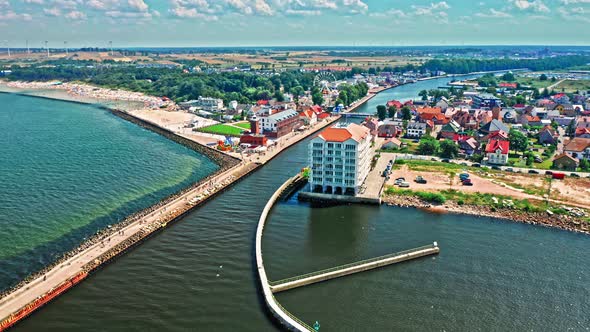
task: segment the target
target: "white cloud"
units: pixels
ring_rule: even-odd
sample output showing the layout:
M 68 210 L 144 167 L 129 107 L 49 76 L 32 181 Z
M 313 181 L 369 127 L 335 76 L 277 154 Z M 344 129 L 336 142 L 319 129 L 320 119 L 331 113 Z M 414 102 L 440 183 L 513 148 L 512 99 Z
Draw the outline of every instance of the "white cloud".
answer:
M 551 10 L 541 1 L 543 0 L 535 0 L 531 1 L 527 0 L 514 0 L 513 3 L 516 8 L 523 10 L 531 10 L 539 12 L 548 12 Z
M 480 13 L 476 13 L 475 16 L 485 18 L 508 18 L 513 17 L 511 14 L 501 11 L 491 8 L 490 8 L 488 12 Z
M 32 16 L 29 14 L 19 14 L 13 11 L 8 10 L 10 11 L 0 12 L 0 22 L 4 21 L 23 20 L 28 21 L 32 20 Z
M 73 20 L 84 20 L 88 17 L 87 16 L 85 13 L 78 11 L 71 11 L 66 14 L 65 13 L 65 18 Z
M 43 11 L 46 15 L 51 16 L 59 16 L 61 15 L 61 11 L 60 9 L 56 7 L 51 7 L 53 8 L 44 8 Z
M 590 4 L 590 0 L 561 0 L 559 1 L 565 5 L 576 4 Z
M 437 3 L 432 3 L 428 6 L 411 5 L 414 10 L 414 14 L 418 16 L 441 16 L 446 17 L 447 15 L 446 10 L 450 9 L 450 7 L 446 1 L 442 1 Z

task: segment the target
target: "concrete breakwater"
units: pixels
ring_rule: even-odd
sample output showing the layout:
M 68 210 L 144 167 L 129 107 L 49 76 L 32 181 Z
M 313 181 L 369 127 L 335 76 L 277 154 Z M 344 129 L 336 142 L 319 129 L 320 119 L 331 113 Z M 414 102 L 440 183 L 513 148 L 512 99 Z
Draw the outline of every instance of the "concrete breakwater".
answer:
M 273 318 L 277 320 L 281 325 L 290 330 L 295 331 L 314 331 L 310 326 L 303 322 L 283 308 L 274 296 L 264 265 L 262 250 L 262 238 L 269 213 L 277 201 L 287 192 L 292 188 L 307 180 L 298 175 L 287 180 L 271 197 L 265 206 L 260 216 L 257 228 L 255 240 L 255 251 L 257 270 L 265 304 Z

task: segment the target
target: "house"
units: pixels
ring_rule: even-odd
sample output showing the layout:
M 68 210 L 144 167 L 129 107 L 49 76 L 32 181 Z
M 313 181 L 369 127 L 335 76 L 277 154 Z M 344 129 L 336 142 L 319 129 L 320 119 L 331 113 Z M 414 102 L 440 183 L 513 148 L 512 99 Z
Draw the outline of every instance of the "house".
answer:
M 386 106 L 387 108 L 394 107 L 399 110 L 400 109 L 404 106 L 400 101 L 395 100 L 391 100 L 387 102 Z
M 525 115 L 521 116 L 521 121 L 520 121 L 522 125 L 528 125 L 534 127 L 541 126 L 542 124 L 541 119 L 537 116 L 528 115 Z
M 440 108 L 442 111 L 443 112 L 444 112 L 450 107 L 451 103 L 444 97 L 443 97 L 436 103 L 436 107 Z
M 363 123 L 363 126 L 367 127 L 370 131 L 370 132 L 373 137 L 377 136 L 378 133 L 379 123 L 378 119 L 369 117 L 367 117 Z
M 422 122 L 426 122 L 431 121 L 435 125 L 442 125 L 446 124 L 450 121 L 449 120 L 444 114 L 440 113 L 421 113 L 423 114 L 419 114 L 419 116 L 418 121 Z
M 248 144 L 253 148 L 260 146 L 267 146 L 268 142 L 268 138 L 266 136 L 258 134 L 245 134 L 241 136 L 240 137 L 240 144 Z
M 442 138 L 449 139 L 453 139 L 453 137 L 461 131 L 461 128 L 458 123 L 453 120 L 452 120 L 443 126 L 440 132 L 440 137 Z
M 412 122 L 407 125 L 406 132 L 406 136 L 409 138 L 419 138 L 426 134 L 426 127 L 427 127 L 426 123 L 414 122 Z
M 517 83 L 508 83 L 504 82 L 497 85 L 501 88 L 510 89 L 517 89 L 518 86 Z
M 590 138 L 590 128 L 577 128 L 575 132 L 575 137 L 586 138 Z
M 577 120 L 576 124 L 576 128 L 590 128 L 590 117 L 586 116 L 584 117 L 579 117 Z
M 314 126 L 317 122 L 317 114 L 311 110 L 306 110 L 301 112 L 300 111 L 299 115 L 303 123 L 308 126 Z
M 571 117 L 562 116 L 554 118 L 553 117 L 553 121 L 557 123 L 559 126 L 566 127 L 570 125 L 573 121 L 575 125 L 575 121 L 576 119 L 575 117 Z
M 578 160 L 565 153 L 564 153 L 554 158 L 552 168 L 561 170 L 574 171 L 578 168 L 579 164 Z
M 368 128 L 354 123 L 349 124 L 341 123 L 326 129 L 309 142 L 309 162 L 311 166 L 309 181 L 311 188 L 314 192 L 343 195 L 357 195 L 369 172 L 374 150 L 371 146 L 372 137 Z
M 486 150 L 487 160 L 488 163 L 493 164 L 505 165 L 508 161 L 509 149 L 509 142 L 502 140 L 490 140 L 487 144 Z
M 497 131 L 493 132 L 486 136 L 485 135 L 483 141 L 488 141 L 493 139 L 496 140 L 501 140 L 508 141 L 509 139 L 509 135 L 507 132 L 500 130 L 501 131 Z
M 469 156 L 474 154 L 477 149 L 479 148 L 479 144 L 475 138 L 467 136 L 458 140 L 457 140 L 460 150 L 462 150 L 465 154 Z
M 584 159 L 590 159 L 590 138 L 584 138 L 576 137 L 569 141 L 564 147 L 564 153 L 574 158 L 579 160 Z
M 550 126 L 546 126 L 540 131 L 539 132 L 539 143 L 544 144 L 557 144 L 559 139 L 559 135 L 557 131 L 555 130 Z
M 509 128 L 503 123 L 500 121 L 495 119 L 488 122 L 479 129 L 479 132 L 484 135 L 485 135 L 489 134 L 493 132 L 500 131 L 509 132 Z
M 558 94 L 551 96 L 551 98 L 555 103 L 560 104 L 569 103 L 570 101 L 569 97 L 564 93 L 558 93 Z
M 317 116 L 318 121 L 326 119 L 330 117 L 330 114 L 326 112 L 321 112 L 323 113 L 319 113 Z
M 473 98 L 473 107 L 478 109 L 485 108 L 490 109 L 497 106 L 500 107 L 502 106 L 502 102 L 501 99 L 491 94 L 487 93 L 481 93 L 483 94 L 474 95 Z
M 384 121 L 379 124 L 377 136 L 380 137 L 396 137 L 401 135 L 403 131 L 403 123 L 400 121 L 393 121 L 387 120 L 385 121 Z
M 381 148 L 387 150 L 392 150 L 401 148 L 402 144 L 402 142 L 398 139 L 394 137 L 393 137 L 385 140 Z

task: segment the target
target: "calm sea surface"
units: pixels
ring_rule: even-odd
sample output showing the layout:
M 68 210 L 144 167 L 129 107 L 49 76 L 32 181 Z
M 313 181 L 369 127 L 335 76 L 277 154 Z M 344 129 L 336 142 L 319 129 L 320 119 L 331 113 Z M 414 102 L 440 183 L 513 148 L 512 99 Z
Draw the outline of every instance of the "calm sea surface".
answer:
M 93 106 L 0 93 L 0 289 L 6 288 L 74 247 L 98 230 L 148 206 L 215 171 L 218 167 L 206 157 Z
M 262 246 L 270 279 L 275 280 L 439 241 L 441 254 L 278 294 L 277 298 L 289 310 L 310 324 L 318 320 L 322 331 L 585 331 L 590 327 L 590 263 L 585 254 L 590 246 L 590 237 L 562 231 L 491 219 L 452 215 L 436 215 L 417 210 L 387 207 L 349 206 L 314 208 L 298 203 L 294 196 L 273 209 Z M 259 297 L 253 255 L 255 230 L 260 212 L 276 188 L 306 164 L 307 146 L 306 141 L 290 149 L 255 173 L 174 225 L 108 266 L 16 327 L 15 331 L 271 331 L 278 330 L 269 320 Z M 413 86 L 419 91 L 424 87 L 419 83 Z

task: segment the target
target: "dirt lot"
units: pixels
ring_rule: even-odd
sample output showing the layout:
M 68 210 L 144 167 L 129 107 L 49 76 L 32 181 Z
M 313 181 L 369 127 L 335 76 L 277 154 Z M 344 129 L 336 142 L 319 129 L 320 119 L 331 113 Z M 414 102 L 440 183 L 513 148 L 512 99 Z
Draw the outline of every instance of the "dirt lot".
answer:
M 449 175 L 441 172 L 429 172 L 413 171 L 409 169 L 407 165 L 402 165 L 401 169 L 394 171 L 390 179 L 387 184 L 392 186 L 396 178 L 403 177 L 410 183 L 410 188 L 415 190 L 434 191 L 453 189 L 468 192 L 493 193 L 493 194 L 513 196 L 520 198 L 535 198 L 532 196 L 520 191 L 504 187 L 494 183 L 489 179 L 481 177 L 471 172 L 468 172 L 474 185 L 472 186 L 463 186 L 458 178 L 459 172 L 454 176 L 452 186 L 450 183 Z M 413 181 L 419 174 L 427 180 L 427 184 L 419 184 Z

